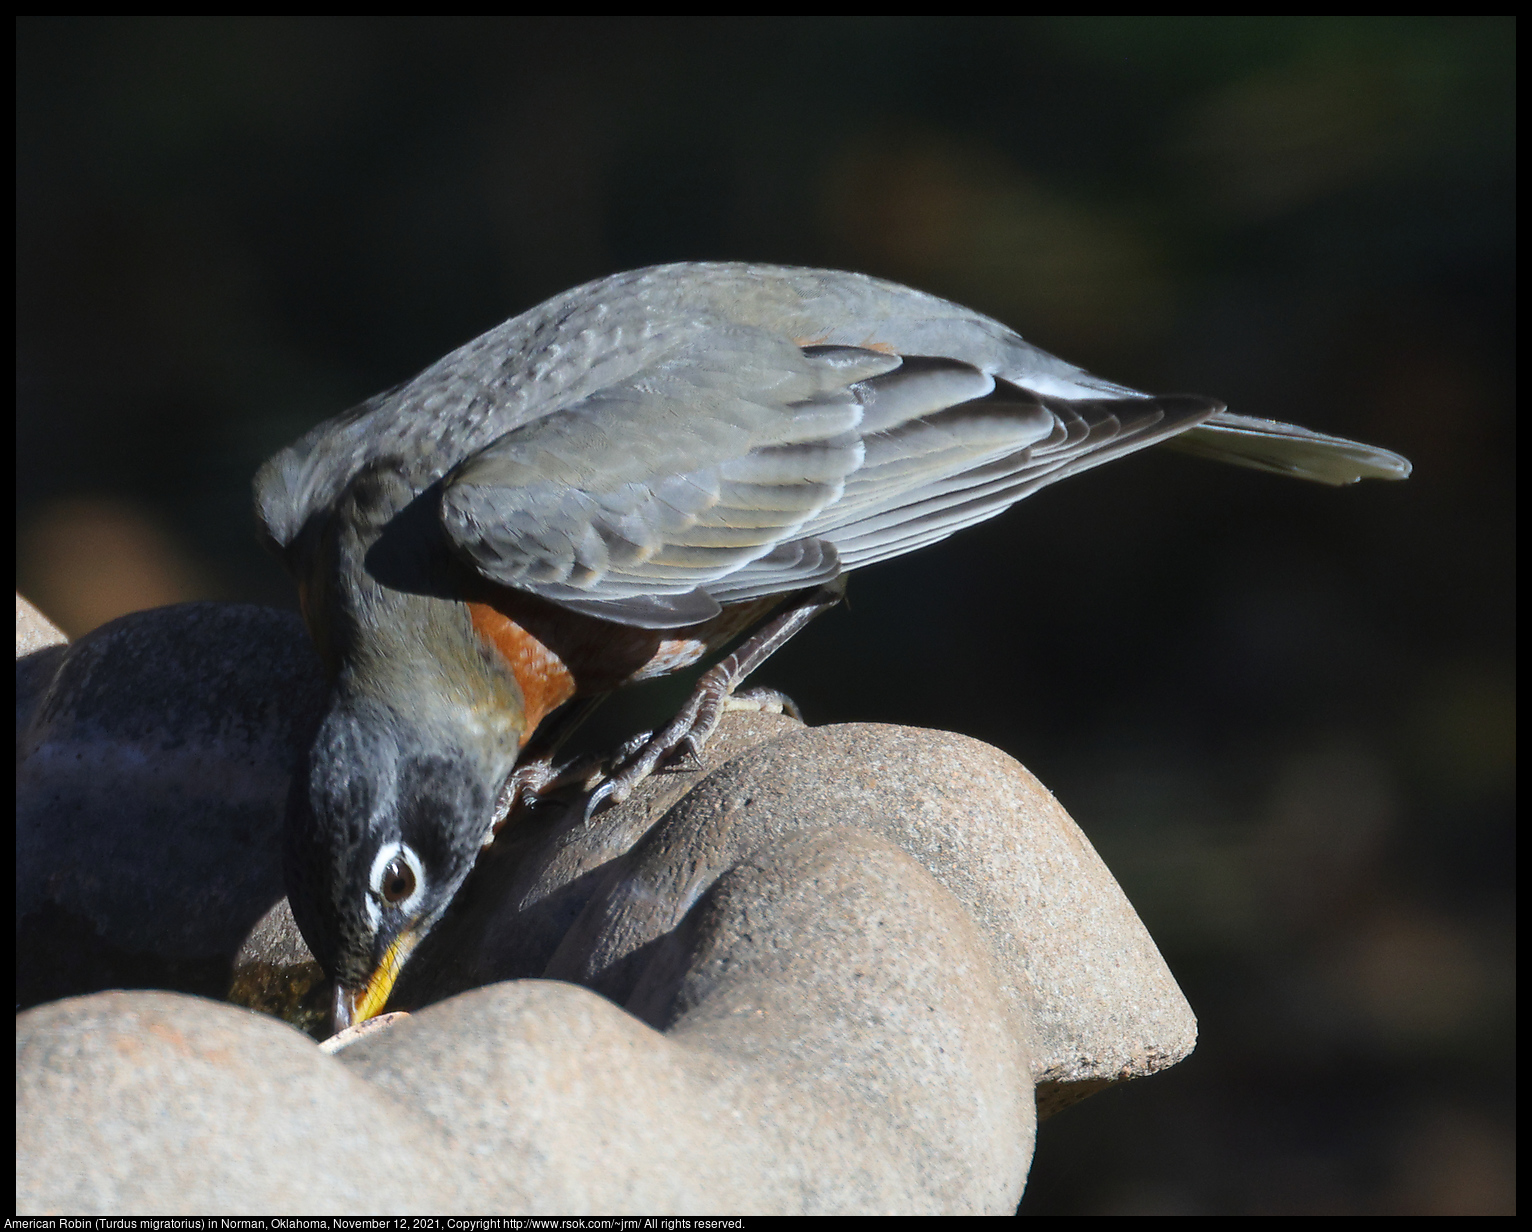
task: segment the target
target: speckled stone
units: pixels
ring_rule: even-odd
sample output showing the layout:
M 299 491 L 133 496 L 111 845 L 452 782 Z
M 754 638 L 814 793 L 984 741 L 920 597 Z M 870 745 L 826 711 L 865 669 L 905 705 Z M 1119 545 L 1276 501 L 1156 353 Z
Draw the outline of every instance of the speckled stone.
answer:
M 16 600 L 16 635 L 18 659 L 54 645 L 67 644 L 67 636 L 31 603 L 17 593 Z
M 655 949 L 639 997 L 667 1008 L 663 1032 L 588 991 L 560 982 L 519 980 L 468 993 L 420 1011 L 398 1028 L 347 1048 L 339 1059 L 438 1123 L 506 1208 L 531 1212 L 664 1211 L 674 1213 L 1009 1213 L 1020 1198 L 1032 1149 L 1033 1119 L 1027 1057 L 1009 1027 L 986 946 L 957 902 L 903 852 L 871 834 L 849 828 L 832 834 L 805 832 L 733 868 L 694 903 L 684 926 Z
M 173 993 L 107 992 L 38 1007 L 17 1017 L 17 1210 L 33 1214 L 433 1214 L 484 1206 L 459 1185 L 466 1171 L 429 1122 L 319 1051 L 312 1040 L 275 1019 L 229 1005 Z
M 1052 795 L 1013 758 L 976 740 L 950 733 L 864 724 L 808 728 L 780 715 L 731 715 L 698 774 L 663 776 L 643 786 L 625 809 L 598 816 L 592 826 L 555 815 L 543 830 L 514 838 L 498 881 L 491 861 L 482 869 L 491 887 L 474 894 L 451 925 L 450 944 L 467 985 L 541 974 L 593 987 L 620 1004 L 629 1004 L 656 940 L 669 934 L 713 881 L 750 854 L 802 830 L 864 828 L 903 850 L 961 902 L 990 947 L 1008 1013 L 1030 1043 L 1034 1080 L 1046 1086 L 1049 1110 L 1112 1082 L 1153 1073 L 1185 1057 L 1195 1045 L 1196 1021 L 1137 914 L 1089 842 Z M 650 1000 L 645 1017 L 664 1020 Z

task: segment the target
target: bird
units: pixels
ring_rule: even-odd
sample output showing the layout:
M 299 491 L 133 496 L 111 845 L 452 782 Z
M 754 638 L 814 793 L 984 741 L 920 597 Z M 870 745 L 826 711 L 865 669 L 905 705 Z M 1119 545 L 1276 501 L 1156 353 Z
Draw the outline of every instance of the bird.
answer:
M 674 721 L 631 742 L 589 796 L 587 814 L 621 801 L 645 775 L 699 752 L 725 707 L 756 702 L 738 686 L 774 650 L 842 596 L 848 572 L 919 549 L 993 516 L 1046 485 L 1153 445 L 1326 484 L 1408 477 L 1410 462 L 1388 450 L 1230 411 L 1215 398 L 1148 394 L 1093 375 L 1029 343 L 1002 323 L 933 295 L 861 273 L 718 261 L 662 265 L 609 276 L 560 294 L 484 333 L 406 381 L 317 426 L 260 468 L 253 486 L 260 534 L 295 579 L 304 621 L 325 668 L 329 700 L 291 779 L 284 822 L 283 870 L 296 923 L 333 982 L 333 1030 L 381 1013 L 410 954 L 447 910 L 497 826 L 559 774 L 538 746 L 577 710 L 626 685 L 684 669 L 736 643 L 738 648 L 705 673 Z

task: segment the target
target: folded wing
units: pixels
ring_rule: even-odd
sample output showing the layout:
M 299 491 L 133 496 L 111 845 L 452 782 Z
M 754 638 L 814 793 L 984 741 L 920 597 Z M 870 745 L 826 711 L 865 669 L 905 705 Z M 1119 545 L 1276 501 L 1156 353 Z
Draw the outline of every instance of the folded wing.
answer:
M 1041 486 L 1166 438 L 1218 413 L 1222 404 L 1200 398 L 1102 397 L 1085 399 L 1044 396 L 958 360 L 844 346 L 793 346 L 764 331 L 733 329 L 707 336 L 633 378 L 500 437 L 449 474 L 440 506 L 443 523 L 457 550 L 491 581 L 531 592 L 567 607 L 644 627 L 674 627 L 710 618 L 725 603 L 811 586 L 851 569 L 925 546 L 997 513 Z

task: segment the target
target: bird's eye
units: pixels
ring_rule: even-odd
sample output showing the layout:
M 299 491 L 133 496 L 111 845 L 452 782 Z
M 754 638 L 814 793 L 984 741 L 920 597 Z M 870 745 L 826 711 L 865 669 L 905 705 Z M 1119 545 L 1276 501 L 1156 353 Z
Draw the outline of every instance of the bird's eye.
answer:
M 368 891 L 362 902 L 371 928 L 375 930 L 381 925 L 381 912 L 385 909 L 411 913 L 418 907 L 424 896 L 427 879 L 426 869 L 417 853 L 407 843 L 396 841 L 382 844 L 374 855 L 368 879 Z
M 414 871 L 409 862 L 400 855 L 396 855 L 384 868 L 381 882 L 380 891 L 383 900 L 390 905 L 397 905 L 406 900 L 414 893 L 416 886 L 416 879 Z

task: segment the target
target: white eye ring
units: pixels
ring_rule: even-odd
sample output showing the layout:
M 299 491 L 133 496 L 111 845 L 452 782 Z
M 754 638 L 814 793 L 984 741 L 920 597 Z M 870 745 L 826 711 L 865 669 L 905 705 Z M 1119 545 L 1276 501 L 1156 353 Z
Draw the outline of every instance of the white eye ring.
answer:
M 402 861 L 413 880 L 413 887 L 407 897 L 396 903 L 389 904 L 391 909 L 413 914 L 425 895 L 426 883 L 423 864 L 415 850 L 401 841 L 393 841 L 380 847 L 374 858 L 369 875 L 368 894 L 365 903 L 367 913 L 374 928 L 379 924 L 384 901 L 384 882 L 387 869 L 397 859 Z

